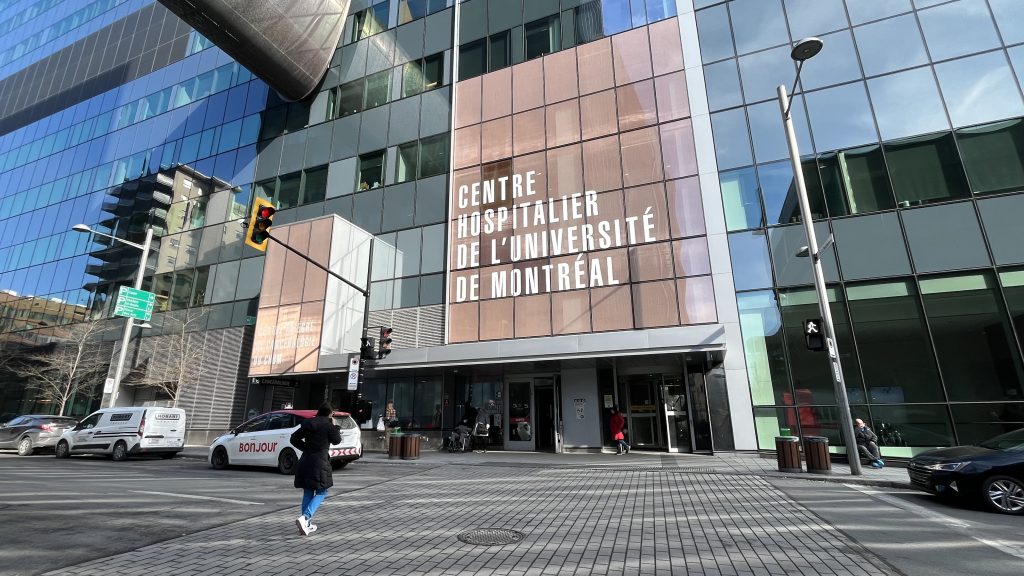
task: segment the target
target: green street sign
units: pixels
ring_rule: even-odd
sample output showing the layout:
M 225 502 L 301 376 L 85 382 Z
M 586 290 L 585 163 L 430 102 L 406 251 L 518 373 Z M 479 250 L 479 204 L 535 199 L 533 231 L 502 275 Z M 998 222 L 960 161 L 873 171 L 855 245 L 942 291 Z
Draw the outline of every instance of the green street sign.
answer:
M 151 320 L 155 302 L 156 295 L 154 293 L 136 289 L 131 287 L 121 286 L 119 290 L 117 301 L 115 305 L 114 316 L 128 317 L 145 322 Z

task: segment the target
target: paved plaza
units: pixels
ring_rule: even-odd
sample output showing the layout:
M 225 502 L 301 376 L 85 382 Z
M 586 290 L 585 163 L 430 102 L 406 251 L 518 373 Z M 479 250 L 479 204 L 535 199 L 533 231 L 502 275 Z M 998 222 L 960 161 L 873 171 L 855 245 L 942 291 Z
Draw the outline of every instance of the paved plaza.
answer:
M 320 530 L 308 537 L 299 536 L 293 521 L 299 508 L 285 509 L 57 571 L 51 574 L 98 575 L 241 575 L 342 574 L 365 575 L 490 574 L 529 575 L 564 574 L 814 575 L 819 574 L 896 574 L 900 573 L 758 475 L 720 472 L 699 464 L 700 460 L 683 460 L 676 466 L 660 466 L 661 457 L 649 459 L 659 466 L 639 466 L 646 458 L 620 466 L 543 468 L 531 466 L 529 461 L 503 465 L 488 458 L 473 465 L 419 463 L 411 474 L 329 498 L 314 519 Z M 465 544 L 456 536 L 475 529 L 507 529 L 523 533 L 521 542 L 500 546 Z M 389 466 L 380 455 L 371 455 L 361 465 L 377 468 Z

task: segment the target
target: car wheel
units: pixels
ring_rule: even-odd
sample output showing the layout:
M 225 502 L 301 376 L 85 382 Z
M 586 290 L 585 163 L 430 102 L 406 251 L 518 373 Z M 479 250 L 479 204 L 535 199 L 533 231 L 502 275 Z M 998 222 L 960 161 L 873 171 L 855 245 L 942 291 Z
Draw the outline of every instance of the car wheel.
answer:
M 112 459 L 115 461 L 122 461 L 127 459 L 128 455 L 126 443 L 122 441 L 118 441 L 114 446 L 112 454 Z
M 214 450 L 211 459 L 211 467 L 217 470 L 222 470 L 228 468 L 229 464 L 229 460 L 227 452 L 223 447 L 219 447 Z
M 22 438 L 18 445 L 18 456 L 31 456 L 34 452 L 33 444 L 31 438 L 27 437 Z
M 172 452 L 168 452 L 170 453 L 163 453 L 160 455 L 162 459 L 173 459 L 176 455 L 178 453 Z
M 293 475 L 298 464 L 298 460 L 294 452 L 290 449 L 286 449 L 280 453 L 278 461 L 278 469 L 280 473 L 287 475 Z
M 58 443 L 55 449 L 55 454 L 57 458 L 70 458 L 70 449 L 69 445 L 66 441 L 62 440 L 58 442 Z
M 993 476 L 985 480 L 982 486 L 982 494 L 983 500 L 989 509 L 1000 513 L 1018 515 L 1024 515 L 1024 481 L 1007 476 Z
M 335 469 L 342 469 L 346 467 L 349 463 L 349 461 L 332 461 L 332 468 Z

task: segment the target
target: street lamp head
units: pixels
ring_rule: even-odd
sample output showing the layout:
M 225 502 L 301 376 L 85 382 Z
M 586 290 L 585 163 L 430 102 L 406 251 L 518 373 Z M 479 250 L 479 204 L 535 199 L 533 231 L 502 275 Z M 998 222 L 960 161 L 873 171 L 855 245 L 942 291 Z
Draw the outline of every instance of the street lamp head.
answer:
M 808 257 L 810 254 L 809 247 L 807 246 L 802 246 L 799 250 L 795 255 L 797 257 Z
M 77 224 L 72 227 L 73 231 L 77 232 L 88 233 L 92 232 L 91 228 L 87 225 L 83 224 Z
M 147 322 L 147 323 L 138 324 L 135 326 L 141 329 L 151 329 L 153 326 Z
M 823 49 L 823 41 L 816 37 L 810 37 L 798 41 L 793 47 L 791 53 L 791 58 L 795 61 L 802 62 L 811 58 L 818 54 Z

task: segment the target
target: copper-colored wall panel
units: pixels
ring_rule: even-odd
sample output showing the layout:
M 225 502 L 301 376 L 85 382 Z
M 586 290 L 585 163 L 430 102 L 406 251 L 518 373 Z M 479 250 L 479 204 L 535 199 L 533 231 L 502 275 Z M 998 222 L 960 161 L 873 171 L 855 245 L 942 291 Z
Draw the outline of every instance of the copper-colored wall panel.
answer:
M 582 129 L 582 136 L 584 140 L 613 134 L 618 131 L 618 117 L 615 90 L 609 90 L 585 96 L 580 99 L 580 106 Z
M 668 240 L 670 236 L 664 185 L 659 183 L 627 189 L 624 192 L 626 211 L 626 215 L 638 215 L 650 212 L 652 217 L 649 221 L 651 228 L 638 226 L 634 237 L 629 240 L 631 244 Z
M 301 315 L 301 305 L 300 304 L 279 307 L 277 321 L 274 331 L 274 346 L 273 361 L 271 365 L 271 373 L 278 374 L 289 372 L 293 370 L 296 356 L 296 345 L 299 319 Z
M 546 140 L 545 115 L 544 107 L 514 115 L 513 125 L 514 145 L 514 155 L 521 155 L 539 151 L 544 149 Z
M 547 146 L 550 148 L 578 142 L 581 134 L 579 100 L 573 99 L 551 105 L 546 107 Z
M 296 304 L 302 301 L 306 267 L 306 260 L 289 250 L 286 254 L 283 283 L 280 304 L 285 305 Z M 311 227 L 309 223 L 290 225 L 289 239 L 288 243 L 295 250 L 304 255 L 308 250 Z
M 650 43 L 653 49 L 653 71 L 655 75 L 661 75 L 684 69 L 684 56 L 682 51 L 678 19 L 672 18 L 650 25 L 648 29 L 650 34 Z
M 673 242 L 673 251 L 675 259 L 676 276 L 681 277 L 711 274 L 711 266 L 707 242 L 705 237 L 690 238 Z
M 603 285 L 610 285 L 627 284 L 633 281 L 630 270 L 628 254 L 628 248 L 618 248 L 620 249 L 604 250 L 593 252 L 588 255 L 591 268 L 598 266 L 602 275 Z
M 568 49 L 544 57 L 544 81 L 545 103 L 550 104 L 578 97 L 576 53 L 574 49 Z
M 320 219 L 313 222 L 311 232 L 308 254 L 313 261 L 322 266 L 327 267 L 330 255 L 332 228 L 332 221 L 328 219 Z M 310 302 L 322 300 L 326 297 L 327 273 L 308 261 L 306 265 L 302 302 Z
M 648 80 L 620 87 L 616 90 L 620 130 L 625 131 L 652 125 L 658 123 L 658 112 L 653 80 Z
M 319 364 L 320 343 L 324 313 L 324 301 L 318 302 L 308 302 L 302 304 L 297 329 L 295 345 L 295 362 L 293 372 L 316 372 Z
M 449 322 L 449 341 L 453 343 L 466 342 L 473 342 L 479 340 L 479 324 L 480 314 L 478 302 L 466 302 L 468 303 L 454 304 L 449 307 L 448 324 Z
M 516 113 L 544 106 L 544 92 L 543 88 L 544 78 L 544 66 L 543 59 L 534 59 L 513 67 L 513 111 Z
M 685 75 L 682 71 L 664 76 L 655 79 L 658 110 L 658 120 L 663 123 L 688 117 L 690 113 Z
M 579 89 L 581 94 L 588 94 L 610 88 L 615 86 L 612 60 L 611 41 L 608 37 L 599 40 L 581 45 L 577 49 L 579 81 Z
M 688 324 L 713 323 L 718 321 L 715 302 L 713 282 L 710 276 L 699 277 L 677 280 L 678 306 L 680 311 L 682 324 Z
M 457 169 L 468 167 L 476 164 L 480 164 L 481 158 L 480 142 L 481 132 L 480 125 L 474 125 L 468 127 L 456 130 L 454 141 L 454 167 Z
M 253 376 L 266 375 L 270 374 L 273 361 L 274 340 L 279 307 L 261 307 L 257 313 L 257 321 L 250 360 L 249 374 Z
M 648 282 L 632 285 L 633 293 L 633 307 L 635 324 L 635 328 L 649 328 L 667 326 L 674 326 L 679 324 L 678 305 L 675 288 L 676 280 L 663 280 L 665 281 Z
M 481 99 L 482 79 L 479 77 L 478 77 L 456 83 L 455 116 L 455 128 L 461 128 L 481 122 Z
M 547 156 L 545 152 L 540 152 L 515 158 L 513 164 L 513 172 L 519 174 L 526 174 L 533 171 L 534 177 L 536 194 L 531 198 L 535 201 L 549 197 L 547 191 L 549 187 L 548 182 Z
M 582 146 L 586 190 L 591 190 L 599 192 L 622 188 L 621 158 L 618 137 L 613 135 L 605 138 L 584 142 Z
M 631 292 L 629 285 L 601 288 L 591 289 L 592 323 L 594 331 L 607 331 L 632 329 L 634 326 L 632 309 Z
M 481 133 L 482 141 L 480 161 L 486 163 L 512 157 L 513 153 L 512 140 L 512 116 L 507 116 L 499 119 L 483 123 L 481 127 Z
M 697 174 L 696 152 L 693 138 L 692 123 L 687 119 L 668 124 L 660 125 L 662 148 L 665 165 L 665 177 L 669 179 L 680 178 Z
M 467 204 L 469 203 L 470 190 L 474 183 L 480 182 L 480 167 L 476 165 L 471 167 L 455 171 L 452 178 L 452 190 L 453 196 L 451 206 L 451 217 L 454 221 L 460 215 L 472 213 L 475 209 Z M 464 190 L 465 201 L 467 206 L 461 208 L 460 203 L 461 195 L 460 190 Z M 458 139 L 456 143 L 458 146 Z
M 480 303 L 480 313 L 482 320 L 480 324 L 480 340 L 492 340 L 509 339 L 514 337 L 513 327 L 514 307 L 514 300 L 510 298 L 496 300 L 488 300 Z
M 630 267 L 634 281 L 662 280 L 674 276 L 671 242 L 660 242 L 658 243 L 635 246 L 629 248 L 629 255 Z
M 515 299 L 515 336 L 519 338 L 526 337 L 547 336 L 551 334 L 550 295 L 545 294 L 530 296 L 522 296 Z
M 585 333 L 591 331 L 590 312 L 590 297 L 589 290 L 578 290 L 569 292 L 559 292 L 551 295 L 552 324 L 552 333 L 556 335 L 563 334 Z
M 652 127 L 621 134 L 620 138 L 623 162 L 623 177 L 625 186 L 633 186 L 662 180 L 664 175 L 662 163 L 662 154 L 658 131 L 656 127 Z
M 616 85 L 624 85 L 652 77 L 652 64 L 649 40 L 646 28 L 637 28 L 612 37 L 612 50 Z
M 482 76 L 482 112 L 481 121 L 486 121 L 510 115 L 512 111 L 512 71 L 509 67 Z
M 694 177 L 666 182 L 666 188 L 672 233 L 673 238 L 702 235 L 706 233 L 699 179 Z
M 550 198 L 559 198 L 564 195 L 569 195 L 583 191 L 582 155 L 580 144 L 549 150 L 547 154 L 548 158 L 548 189 Z
M 264 271 L 259 304 L 260 308 L 278 306 L 280 302 L 287 250 L 275 242 L 269 242 L 264 263 Z M 274 236 L 283 242 L 288 243 L 288 227 L 274 230 Z

